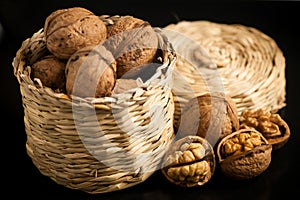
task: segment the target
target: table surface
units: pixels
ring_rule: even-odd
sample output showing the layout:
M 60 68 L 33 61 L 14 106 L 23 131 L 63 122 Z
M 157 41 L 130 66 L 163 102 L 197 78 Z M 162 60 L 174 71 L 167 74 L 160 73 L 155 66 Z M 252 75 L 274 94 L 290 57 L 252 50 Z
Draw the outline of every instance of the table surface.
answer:
M 35 7 L 26 0 L 2 0 L 0 4 L 0 22 L 2 26 L 2 33 L 0 27 L 0 75 L 1 99 L 0 97 L 2 132 L 2 161 L 1 165 L 4 178 L 2 178 L 2 191 L 9 194 L 13 198 L 20 195 L 26 199 L 58 198 L 71 199 L 178 199 L 266 199 L 285 198 L 299 195 L 296 188 L 299 178 L 299 154 L 300 137 L 298 132 L 299 128 L 300 101 L 299 96 L 299 63 L 300 41 L 299 33 L 295 30 L 298 25 L 300 2 L 269 2 L 227 3 L 215 2 L 196 5 L 191 4 L 186 1 L 179 3 L 172 1 L 159 4 L 145 4 L 129 1 L 122 3 L 100 3 L 100 1 L 47 1 L 39 6 Z M 154 26 L 163 27 L 171 23 L 175 23 L 181 20 L 208 20 L 223 23 L 237 23 L 257 28 L 273 38 L 282 50 L 286 59 L 286 107 L 279 112 L 289 125 L 291 130 L 291 136 L 287 144 L 280 149 L 272 152 L 272 160 L 268 169 L 256 178 L 244 181 L 233 181 L 223 177 L 218 168 L 210 181 L 200 188 L 179 188 L 169 183 L 163 176 L 160 171 L 156 171 L 152 176 L 142 183 L 133 187 L 111 193 L 92 195 L 77 190 L 73 190 L 57 184 L 47 177 L 40 174 L 27 155 L 25 147 L 26 139 L 26 134 L 24 130 L 23 111 L 20 92 L 18 83 L 13 74 L 12 60 L 22 41 L 29 37 L 43 26 L 44 18 L 58 8 L 80 6 L 88 8 L 98 15 L 105 14 L 134 15 L 149 21 Z

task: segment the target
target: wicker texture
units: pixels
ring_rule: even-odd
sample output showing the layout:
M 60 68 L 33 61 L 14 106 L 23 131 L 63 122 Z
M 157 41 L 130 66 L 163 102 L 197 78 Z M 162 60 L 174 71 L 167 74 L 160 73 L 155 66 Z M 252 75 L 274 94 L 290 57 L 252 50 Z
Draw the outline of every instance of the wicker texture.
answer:
M 177 99 L 176 103 L 177 107 L 175 117 L 175 125 L 177 117 L 180 113 L 178 104 L 184 104 L 192 93 L 197 96 L 205 93 L 223 89 L 236 103 L 239 116 L 244 109 L 256 109 L 260 108 L 266 111 L 275 112 L 286 106 L 285 97 L 286 93 L 285 66 L 286 68 L 285 58 L 281 50 L 273 39 L 259 30 L 239 24 L 225 24 L 202 20 L 197 21 L 182 21 L 175 24 L 168 25 L 163 29 L 178 33 L 170 35 L 169 39 L 173 44 L 178 56 L 175 68 L 174 89 Z M 178 40 L 183 35 L 191 40 L 198 45 L 199 49 L 191 48 L 192 44 L 187 45 L 185 40 Z
M 71 98 L 65 94 L 55 92 L 51 89 L 43 86 L 40 80 L 31 80 L 30 75 L 30 65 L 46 52 L 43 30 L 42 29 L 23 42 L 13 61 L 14 73 L 19 82 L 24 110 L 24 120 L 27 137 L 26 149 L 34 164 L 41 173 L 49 177 L 57 183 L 73 189 L 77 189 L 91 194 L 110 192 L 130 187 L 142 182 L 158 169 L 162 157 L 169 144 L 174 136 L 173 124 L 174 104 L 172 93 L 169 86 L 176 56 L 171 45 L 164 35 L 160 34 L 160 47 L 164 53 L 162 57 L 163 63 L 152 77 L 146 81 L 137 80 L 138 87 L 110 97 L 96 98 L 83 98 L 75 97 Z M 112 24 L 118 16 L 99 16 L 105 21 L 106 25 Z M 160 33 L 160 29 L 155 30 Z

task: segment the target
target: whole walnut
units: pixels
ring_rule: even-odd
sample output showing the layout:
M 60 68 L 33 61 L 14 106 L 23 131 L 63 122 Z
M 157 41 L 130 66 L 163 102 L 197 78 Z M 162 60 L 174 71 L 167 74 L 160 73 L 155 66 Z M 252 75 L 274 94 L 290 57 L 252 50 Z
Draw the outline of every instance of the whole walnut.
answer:
M 67 59 L 76 51 L 83 47 L 91 45 L 95 45 L 101 43 L 106 39 L 107 33 L 106 25 L 104 23 L 100 18 L 90 11 L 84 8 L 78 7 L 71 7 L 73 8 L 61 9 L 57 10 L 53 12 L 46 18 L 44 26 L 44 33 L 47 47 L 49 51 L 59 58 Z
M 178 133 L 177 137 L 183 137 L 191 134 L 200 136 L 207 139 L 212 145 L 216 144 L 219 140 L 235 131 L 239 129 L 239 122 L 237 110 L 235 102 L 231 98 L 231 97 L 223 93 L 207 93 L 202 95 L 195 97 L 189 100 L 183 109 L 180 117 L 179 118 L 179 125 L 177 135 Z
M 49 87 L 58 92 L 64 92 L 65 90 L 66 77 L 65 76 L 65 69 L 66 61 L 64 60 L 59 59 L 53 55 L 46 55 L 31 65 L 31 77 L 32 79 L 36 78 L 40 79 L 43 85 L 47 87 Z
M 155 62 L 156 55 L 158 46 L 158 39 L 157 34 L 151 25 L 147 22 L 141 19 L 135 17 L 129 16 L 122 16 L 113 24 L 107 27 L 107 39 L 104 44 L 113 54 L 117 61 L 117 77 L 120 78 L 123 76 L 129 77 L 133 77 L 137 75 L 143 67 L 147 67 L 148 64 Z
M 112 54 L 102 45 L 95 46 L 88 46 L 81 49 L 77 51 L 71 56 L 66 65 L 66 90 L 68 95 L 73 95 L 83 97 L 97 97 L 95 98 L 101 97 L 110 96 L 115 84 L 116 78 L 116 62 L 114 59 Z

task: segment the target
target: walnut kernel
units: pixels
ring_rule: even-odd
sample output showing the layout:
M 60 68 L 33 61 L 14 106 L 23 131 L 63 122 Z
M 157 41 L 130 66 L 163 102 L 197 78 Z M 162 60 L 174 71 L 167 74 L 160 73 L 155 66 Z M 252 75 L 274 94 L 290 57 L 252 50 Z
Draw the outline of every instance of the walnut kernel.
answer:
M 225 157 L 227 157 L 231 155 L 238 155 L 243 153 L 244 152 L 249 151 L 253 149 L 258 146 L 260 146 L 264 143 L 263 142 L 260 135 L 256 132 L 247 132 L 245 133 L 241 133 L 232 137 L 225 141 L 224 142 L 221 150 L 221 154 Z
M 162 173 L 170 182 L 183 187 L 192 187 L 204 185 L 206 183 L 210 180 L 214 172 L 215 168 L 215 158 L 213 149 L 209 143 L 204 139 L 198 136 L 188 136 L 178 140 L 174 143 L 171 146 L 166 153 L 163 160 L 163 164 Z
M 278 149 L 282 147 L 288 140 L 290 136 L 290 130 L 288 124 L 282 119 L 280 115 L 276 113 L 266 112 L 261 109 L 256 109 L 258 110 L 244 110 L 241 114 L 240 121 L 241 127 L 254 128 L 263 134 L 263 135 L 273 147 L 273 149 Z

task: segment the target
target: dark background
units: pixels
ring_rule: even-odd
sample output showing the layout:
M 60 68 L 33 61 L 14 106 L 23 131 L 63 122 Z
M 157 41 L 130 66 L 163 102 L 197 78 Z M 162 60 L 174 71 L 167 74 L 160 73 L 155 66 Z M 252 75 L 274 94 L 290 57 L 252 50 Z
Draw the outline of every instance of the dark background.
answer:
M 294 1 L 221 2 L 214 1 L 191 3 L 187 1 L 178 2 L 174 1 L 149 2 L 119 1 L 99 1 L 91 0 L 85 1 L 55 0 L 37 1 L 15 0 L 0 0 L 0 21 L 4 30 L 0 35 L 0 80 L 1 132 L 2 136 L 1 141 L 1 171 L 2 177 L 1 196 L 7 193 L 10 200 L 19 195 L 22 199 L 80 199 L 196 199 L 264 199 L 297 198 L 298 194 L 299 172 L 299 150 L 300 144 L 299 127 L 300 105 L 299 93 L 300 41 L 299 22 L 300 2 Z M 222 176 L 218 168 L 211 180 L 202 187 L 186 189 L 176 187 L 168 182 L 159 171 L 155 173 L 143 183 L 127 189 L 106 194 L 91 195 L 75 190 L 69 189 L 55 183 L 47 177 L 40 174 L 27 155 L 25 147 L 26 137 L 23 120 L 23 111 L 18 82 L 13 74 L 12 61 L 15 54 L 22 42 L 43 27 L 44 20 L 53 10 L 81 5 L 99 15 L 105 14 L 112 15 L 132 15 L 148 21 L 154 26 L 163 27 L 171 23 L 175 23 L 181 20 L 208 20 L 223 23 L 238 23 L 257 28 L 274 39 L 285 55 L 286 61 L 286 71 L 287 91 L 286 100 L 287 106 L 279 112 L 291 128 L 291 137 L 287 144 L 280 149 L 273 152 L 270 166 L 264 173 L 253 179 L 245 181 L 231 181 Z

